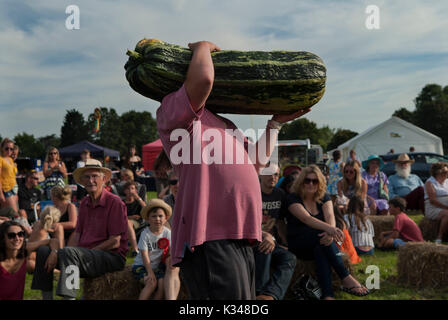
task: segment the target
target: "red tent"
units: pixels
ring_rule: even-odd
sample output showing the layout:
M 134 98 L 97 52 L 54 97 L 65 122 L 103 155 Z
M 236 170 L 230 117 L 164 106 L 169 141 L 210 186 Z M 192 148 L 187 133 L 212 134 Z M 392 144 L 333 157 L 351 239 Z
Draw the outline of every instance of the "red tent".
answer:
M 155 160 L 159 154 L 163 149 L 162 144 L 160 139 L 157 140 L 152 142 L 148 144 L 142 146 L 142 161 L 145 171 L 152 170 L 153 170 L 153 165 Z

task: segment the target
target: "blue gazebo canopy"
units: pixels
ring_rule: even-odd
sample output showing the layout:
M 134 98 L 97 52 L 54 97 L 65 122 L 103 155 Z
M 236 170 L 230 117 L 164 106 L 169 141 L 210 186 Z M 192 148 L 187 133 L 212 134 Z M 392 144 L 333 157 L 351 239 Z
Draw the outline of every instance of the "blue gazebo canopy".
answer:
M 86 149 L 90 151 L 91 156 L 94 158 L 103 158 L 107 156 L 119 159 L 120 155 L 119 151 L 111 149 L 101 146 L 94 144 L 86 140 L 83 141 L 76 144 L 59 149 L 59 152 L 62 157 L 76 157 L 80 156 L 81 152 Z

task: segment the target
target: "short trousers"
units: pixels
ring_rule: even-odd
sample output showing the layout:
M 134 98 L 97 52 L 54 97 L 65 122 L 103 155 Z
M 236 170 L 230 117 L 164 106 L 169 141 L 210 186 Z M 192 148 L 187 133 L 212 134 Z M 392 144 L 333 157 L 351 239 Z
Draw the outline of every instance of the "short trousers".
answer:
M 397 238 L 395 238 L 393 242 L 393 245 L 395 249 L 397 249 L 402 246 L 406 244 L 406 242 L 401 239 Z
M 6 199 L 7 198 L 12 196 L 16 196 L 17 195 L 17 191 L 16 193 L 14 188 L 6 192 L 3 192 L 3 193 Z
M 148 274 L 144 265 L 133 265 L 132 268 L 132 272 L 134 276 L 137 280 L 143 280 L 144 277 Z M 164 278 L 166 269 L 166 265 L 161 263 L 155 270 L 153 270 L 157 280 Z

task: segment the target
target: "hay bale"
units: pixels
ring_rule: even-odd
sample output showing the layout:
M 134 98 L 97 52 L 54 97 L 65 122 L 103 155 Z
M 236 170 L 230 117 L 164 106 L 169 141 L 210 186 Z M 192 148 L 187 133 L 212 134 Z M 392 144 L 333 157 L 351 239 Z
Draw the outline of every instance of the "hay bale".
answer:
M 316 265 L 314 260 L 305 260 L 297 259 L 296 266 L 288 288 L 284 298 L 284 300 L 289 300 L 296 299 L 292 291 L 292 288 L 301 275 L 306 274 L 313 276 L 313 278 L 317 280 L 316 271 Z M 333 288 L 337 289 L 341 286 L 341 281 L 334 270 L 332 270 L 332 274 Z M 353 273 L 353 266 L 350 262 L 348 257 L 345 253 L 342 257 L 345 266 L 351 275 Z
M 418 225 L 422 233 L 423 237 L 426 241 L 432 241 L 436 239 L 437 237 L 438 232 L 440 224 L 440 220 L 433 220 L 426 217 L 425 217 L 420 221 L 419 225 Z
M 106 274 L 96 278 L 85 278 L 83 282 L 83 295 L 85 300 L 138 300 L 140 293 L 143 288 L 143 283 L 135 279 L 133 275 L 131 266 L 127 266 L 121 271 Z M 181 278 L 180 281 L 181 285 L 178 300 L 188 300 L 188 292 Z
M 83 295 L 85 300 L 134 300 L 138 299 L 140 292 L 143 287 L 143 285 L 132 276 L 131 266 L 126 266 L 122 271 L 107 273 L 99 277 L 93 278 L 85 278 L 83 285 Z
M 398 277 L 398 282 L 408 285 L 416 287 L 420 289 L 424 288 L 435 289 L 448 287 L 448 271 L 447 267 L 448 263 L 448 246 L 426 242 L 410 242 L 399 249 L 397 265 Z
M 369 215 L 371 216 L 368 216 L 372 223 L 374 228 L 375 235 L 373 239 L 374 241 L 375 246 L 378 247 L 379 237 L 382 232 L 387 231 L 392 231 L 395 217 L 390 215 L 384 216 L 378 216 L 380 215 L 375 216 Z

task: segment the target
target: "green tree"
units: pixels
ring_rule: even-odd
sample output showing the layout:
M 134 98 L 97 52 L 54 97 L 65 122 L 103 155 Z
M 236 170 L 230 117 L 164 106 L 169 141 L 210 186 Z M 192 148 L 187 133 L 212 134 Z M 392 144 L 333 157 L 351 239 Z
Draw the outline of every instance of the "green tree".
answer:
M 306 139 L 310 139 L 311 144 L 320 144 L 323 148 L 325 150 L 333 135 L 333 130 L 326 126 L 319 129 L 315 123 L 305 118 L 300 118 L 284 125 L 281 130 L 279 134 L 279 140 L 287 140 Z
M 415 113 L 410 111 L 409 110 L 405 108 L 403 108 L 396 110 L 393 114 L 393 116 L 397 117 L 408 122 L 415 124 Z
M 50 134 L 52 135 L 49 135 L 38 138 L 39 141 L 42 145 L 46 153 L 50 147 L 54 147 L 58 148 L 60 147 L 61 139 L 54 134 Z
M 24 132 L 20 134 L 17 134 L 14 138 L 15 143 L 19 146 L 19 157 L 40 158 L 44 157 L 45 151 L 43 146 L 38 139 L 31 135 Z
M 122 113 L 121 118 L 121 132 L 123 137 L 126 144 L 125 148 L 119 151 L 128 152 L 128 147 L 132 144 L 136 145 L 137 151 L 139 154 L 143 145 L 153 141 L 157 139 L 158 135 L 156 121 L 152 116 L 150 112 L 145 111 L 141 112 L 133 111 Z
M 80 112 L 75 109 L 70 109 L 72 110 L 67 110 L 62 127 L 61 128 L 60 147 L 68 146 L 84 140 L 89 140 L 91 136 L 86 123 L 83 116 Z
M 355 132 L 347 129 L 343 129 L 339 128 L 341 129 L 337 129 L 330 142 L 328 145 L 328 149 L 326 150 L 331 150 L 335 149 L 340 145 L 349 140 L 359 134 Z

